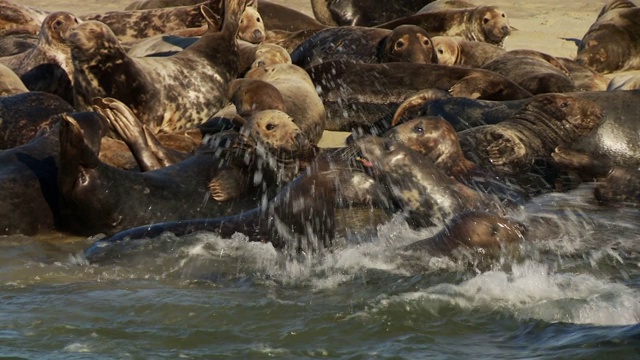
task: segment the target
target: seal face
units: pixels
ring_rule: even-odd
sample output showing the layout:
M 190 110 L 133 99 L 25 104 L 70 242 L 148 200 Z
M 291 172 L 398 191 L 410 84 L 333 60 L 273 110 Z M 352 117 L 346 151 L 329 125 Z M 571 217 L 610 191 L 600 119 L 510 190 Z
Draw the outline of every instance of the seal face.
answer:
M 630 7 L 625 1 L 626 6 L 607 10 L 606 4 L 600 15 L 584 36 L 579 44 L 576 59 L 579 63 L 601 73 L 635 69 L 640 69 L 640 43 L 637 39 L 637 35 L 640 30 L 640 7 Z
M 474 68 L 479 68 L 498 57 L 506 53 L 506 50 L 496 45 L 483 42 L 467 40 L 461 37 L 441 36 L 436 36 L 432 38 L 438 59 L 438 63 L 444 65 L 453 65 L 466 66 Z
M 69 37 L 75 71 L 74 96 L 77 108 L 89 108 L 92 99 L 96 97 L 112 97 L 121 101 L 131 108 L 134 114 L 155 133 L 176 131 L 204 122 L 224 105 L 228 83 L 237 76 L 239 55 L 236 37 L 239 18 L 243 10 L 243 2 L 239 0 L 228 0 L 222 32 L 209 32 L 187 49 L 175 55 L 164 58 L 133 58 L 127 55 L 112 32 L 106 25 L 96 21 L 87 21 L 74 27 Z

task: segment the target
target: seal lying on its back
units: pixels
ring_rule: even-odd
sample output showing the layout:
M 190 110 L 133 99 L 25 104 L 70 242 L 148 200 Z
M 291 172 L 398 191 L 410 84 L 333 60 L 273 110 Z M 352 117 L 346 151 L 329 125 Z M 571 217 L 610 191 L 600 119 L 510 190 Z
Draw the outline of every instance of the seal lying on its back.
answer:
M 397 62 L 434 63 L 438 62 L 431 40 L 427 32 L 419 27 L 410 25 L 403 25 L 393 30 L 359 27 L 341 27 L 325 29 L 312 36 L 295 49 L 291 54 L 292 62 L 300 67 L 310 67 L 326 61 L 343 59 L 367 63 Z
M 77 25 L 72 31 L 69 37 L 74 68 L 74 89 L 75 105 L 77 109 L 88 109 L 94 97 L 112 97 L 121 101 L 131 108 L 135 115 L 154 132 L 169 132 L 194 126 L 205 121 L 225 104 L 228 83 L 236 77 L 238 70 L 238 48 L 236 38 L 239 20 L 244 8 L 244 0 L 227 0 L 223 30 L 219 32 L 209 32 L 187 49 L 173 56 L 162 58 L 133 58 L 127 55 L 109 28 L 100 22 L 88 21 Z
M 505 38 L 511 34 L 511 29 L 506 14 L 498 8 L 493 6 L 481 6 L 473 8 L 453 9 L 424 13 L 410 16 L 398 19 L 379 25 L 380 28 L 392 29 L 398 26 L 408 24 L 420 26 L 424 29 L 432 36 L 442 35 L 451 36 L 460 36 L 468 40 L 477 41 L 481 41 L 502 46 Z
M 605 6 L 595 23 L 591 25 L 579 44 L 576 60 L 580 63 L 598 72 L 603 73 L 635 69 L 640 69 L 640 41 L 637 34 L 640 33 L 640 9 L 627 1 L 623 1 L 624 6 L 610 6 L 620 2 L 615 0 Z

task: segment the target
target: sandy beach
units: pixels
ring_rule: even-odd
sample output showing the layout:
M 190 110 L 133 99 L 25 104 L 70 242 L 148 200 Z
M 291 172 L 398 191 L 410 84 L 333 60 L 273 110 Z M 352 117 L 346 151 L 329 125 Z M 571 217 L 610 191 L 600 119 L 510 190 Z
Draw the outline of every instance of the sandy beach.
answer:
M 506 0 L 472 0 L 471 2 L 480 5 L 491 5 L 498 6 L 507 13 L 512 26 L 517 29 L 505 42 L 505 46 L 508 50 L 519 49 L 535 49 L 555 56 L 574 57 L 576 53 L 576 46 L 574 42 L 564 39 L 580 39 L 594 21 L 605 1 L 585 0 L 576 0 L 560 1 L 548 0 L 528 1 Z M 47 10 L 68 11 L 78 15 L 89 13 L 124 9 L 133 0 L 118 0 L 107 2 L 94 0 L 80 1 L 58 0 L 23 0 L 24 4 Z M 312 15 L 310 0 L 275 0 L 275 2 L 289 6 L 308 14 Z

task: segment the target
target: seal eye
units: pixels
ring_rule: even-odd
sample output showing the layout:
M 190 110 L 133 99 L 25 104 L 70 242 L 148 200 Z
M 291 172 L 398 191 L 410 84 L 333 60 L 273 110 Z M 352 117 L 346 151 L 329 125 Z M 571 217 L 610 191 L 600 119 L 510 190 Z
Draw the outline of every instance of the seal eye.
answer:
M 506 14 L 503 13 L 501 16 L 504 18 L 506 17 Z
M 405 45 L 403 41 L 401 40 L 400 40 L 396 42 L 395 47 L 397 49 L 402 49 L 404 46 Z
M 261 22 L 261 18 L 259 17 L 257 17 L 256 20 L 257 23 L 260 23 Z
M 270 123 L 265 126 L 265 127 L 267 131 L 271 131 L 276 128 L 276 125 L 275 125 L 271 123 Z
M 417 133 L 423 134 L 424 132 L 424 128 L 422 126 L 418 125 L 417 125 L 415 126 L 414 127 L 414 131 Z
M 560 105 L 561 108 L 565 108 L 568 107 L 569 103 L 568 105 L 568 102 L 562 102 Z
M 57 28 L 63 25 L 63 21 L 61 20 L 56 20 L 53 25 L 55 29 L 56 28 Z
M 483 24 L 487 24 L 490 20 L 489 18 L 484 18 L 483 20 Z
M 440 49 L 437 50 L 439 54 L 444 54 L 444 50 L 440 48 Z

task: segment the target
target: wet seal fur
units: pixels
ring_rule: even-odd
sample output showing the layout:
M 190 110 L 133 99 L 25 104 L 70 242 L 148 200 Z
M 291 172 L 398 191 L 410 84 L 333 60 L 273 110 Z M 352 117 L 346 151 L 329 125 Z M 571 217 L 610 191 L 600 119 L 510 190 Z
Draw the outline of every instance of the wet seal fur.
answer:
M 255 207 L 284 183 L 297 175 L 302 161 L 295 157 L 305 158 L 315 153 L 287 115 L 262 112 L 249 119 L 241 132 L 228 132 L 209 139 L 209 145 L 183 161 L 157 170 L 142 172 L 125 171 L 111 167 L 99 161 L 95 152 L 83 145 L 83 135 L 73 123 L 66 123 L 61 134 L 60 168 L 58 178 L 58 184 L 61 197 L 61 224 L 66 231 L 81 235 L 110 234 L 132 227 L 154 222 L 202 217 L 231 215 Z M 269 136 L 273 132 L 287 135 Z M 215 200 L 222 194 L 226 199 Z M 123 109 L 113 108 L 117 112 Z
M 511 29 L 506 14 L 498 8 L 493 6 L 480 6 L 474 8 L 452 9 L 413 15 L 407 17 L 394 20 L 380 25 L 378 27 L 389 29 L 397 28 L 397 26 L 409 24 L 419 26 L 426 30 L 431 36 L 443 35 L 448 36 L 460 36 L 468 40 L 486 42 L 497 45 L 502 46 L 505 38 L 511 34 Z
M 437 57 L 430 36 L 420 27 L 409 25 L 403 25 L 393 30 L 359 27 L 341 27 L 325 29 L 313 35 L 294 50 L 291 54 L 292 62 L 300 67 L 310 67 L 325 61 L 344 59 L 367 63 L 400 62 L 427 63 L 438 63 Z
M 311 4 L 314 15 L 317 20 L 325 25 L 334 26 L 373 26 L 414 14 L 421 8 L 433 0 L 407 0 L 391 1 L 363 0 L 348 0 L 344 1 L 324 0 L 312 0 Z
M 523 224 L 505 217 L 492 213 L 480 211 L 465 211 L 451 219 L 440 232 L 429 238 L 412 243 L 401 249 L 407 251 L 426 251 L 433 255 L 450 255 L 456 248 L 461 247 L 476 249 L 498 249 L 503 246 L 524 240 L 526 228 Z
M 628 1 L 613 0 L 606 4 L 597 19 L 586 32 L 579 44 L 576 59 L 580 63 L 600 73 L 608 73 L 627 70 L 640 69 L 640 42 L 637 35 L 640 31 L 640 9 Z
M 536 160 L 550 160 L 550 155 L 557 146 L 568 145 L 597 128 L 604 120 L 603 109 L 593 101 L 568 95 L 556 94 L 543 94 L 533 98 L 528 102 L 508 120 L 492 125 L 476 127 L 459 133 L 461 146 L 467 157 L 483 168 L 488 169 L 498 175 L 513 175 L 525 173 L 532 168 Z
M 432 64 L 394 63 L 380 64 L 359 64 L 346 61 L 328 61 L 307 70 L 318 89 L 327 111 L 327 130 L 348 131 L 360 127 L 368 128 L 381 119 L 386 118 L 390 119 L 398 105 L 411 95 L 426 88 L 432 88 L 448 92 L 455 96 L 497 100 L 510 100 L 528 98 L 533 95 L 512 81 L 490 71 Z
M 155 133 L 162 132 L 170 132 L 194 126 L 205 121 L 225 104 L 228 83 L 235 78 L 238 72 L 238 60 L 239 56 L 236 38 L 238 23 L 244 7 L 244 0 L 227 0 L 224 25 L 222 32 L 209 32 L 187 49 L 175 55 L 164 58 L 133 58 L 127 55 L 109 28 L 100 22 L 88 21 L 75 26 L 69 37 L 75 71 L 74 76 L 74 88 L 75 106 L 79 109 L 88 109 L 94 97 L 112 97 L 121 101 L 131 108 L 136 116 Z

